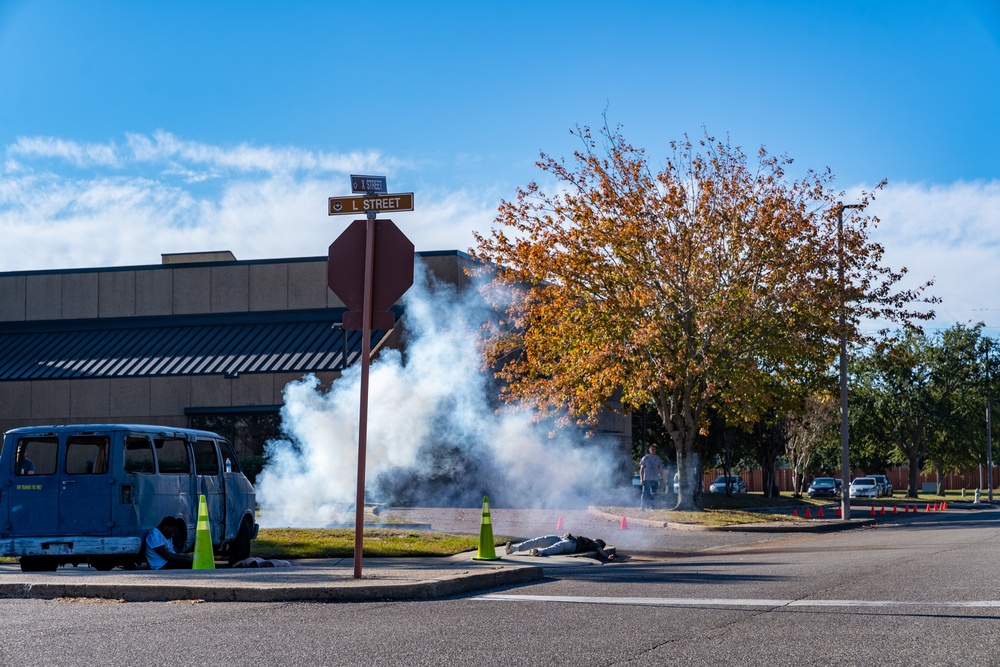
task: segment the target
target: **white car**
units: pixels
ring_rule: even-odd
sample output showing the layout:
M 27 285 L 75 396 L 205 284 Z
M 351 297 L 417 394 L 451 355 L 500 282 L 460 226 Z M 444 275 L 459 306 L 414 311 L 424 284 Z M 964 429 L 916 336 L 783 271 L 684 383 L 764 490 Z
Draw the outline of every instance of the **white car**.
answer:
M 855 478 L 849 486 L 849 496 L 852 498 L 878 498 L 880 494 L 880 490 L 877 481 L 873 478 L 869 477 Z

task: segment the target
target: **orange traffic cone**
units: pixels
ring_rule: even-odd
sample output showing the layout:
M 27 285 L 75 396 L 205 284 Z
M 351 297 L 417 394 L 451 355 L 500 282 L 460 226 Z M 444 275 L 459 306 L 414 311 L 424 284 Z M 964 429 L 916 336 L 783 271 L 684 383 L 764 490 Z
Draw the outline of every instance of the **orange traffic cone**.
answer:
M 885 515 L 885 509 L 884 505 L 883 505 L 880 512 L 881 515 Z
M 805 511 L 805 518 L 807 519 L 811 519 L 811 513 L 809 508 L 808 507 Z
M 876 516 L 876 511 L 873 505 L 870 510 L 870 515 L 872 516 Z
M 823 513 L 823 508 L 821 507 L 819 507 L 817 511 L 817 517 L 819 518 L 823 518 L 824 514 Z
M 557 531 L 562 531 L 564 528 L 563 521 L 563 517 L 559 516 L 557 521 L 556 528 Z
M 627 527 L 627 523 L 626 516 L 623 515 L 620 525 L 620 530 L 626 530 L 628 526 Z
M 898 513 L 898 509 L 896 505 L 894 505 L 892 511 L 894 515 Z
M 838 506 L 837 510 L 837 514 L 838 518 L 843 518 L 843 510 L 841 506 Z
M 793 509 L 792 516 L 797 518 L 799 515 L 798 516 L 798 511 L 797 509 Z
M 943 510 L 947 510 L 947 502 L 942 502 L 942 508 Z
M 924 511 L 928 512 L 932 511 L 931 509 L 931 505 L 929 504 L 926 505 L 926 510 Z

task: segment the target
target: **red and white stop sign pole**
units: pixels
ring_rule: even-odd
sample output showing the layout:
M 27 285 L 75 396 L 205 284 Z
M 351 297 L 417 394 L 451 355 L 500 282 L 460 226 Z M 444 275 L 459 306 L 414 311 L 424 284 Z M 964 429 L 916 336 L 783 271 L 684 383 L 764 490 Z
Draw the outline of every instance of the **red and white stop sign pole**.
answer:
M 366 459 L 368 404 L 370 367 L 372 302 L 374 270 L 375 211 L 367 213 L 365 241 L 365 258 L 362 321 L 362 335 L 358 453 L 354 561 L 354 579 L 362 578 L 362 568 Z
M 413 284 L 413 245 L 389 220 L 375 221 L 378 210 L 412 210 L 412 193 L 386 195 L 384 177 L 352 177 L 352 185 L 355 179 L 367 179 L 361 182 L 370 184 L 374 181 L 383 194 L 370 192 L 364 197 L 330 198 L 330 215 L 353 214 L 362 209 L 366 211 L 366 221 L 357 220 L 329 247 L 328 284 L 349 309 L 345 314 L 343 324 L 344 336 L 348 329 L 361 329 L 362 338 L 356 508 L 354 558 L 354 578 L 362 578 L 363 539 L 371 337 L 374 319 L 380 328 L 393 328 L 394 320 L 389 308 Z M 357 265 L 360 236 L 358 225 L 364 222 L 364 268 Z M 361 313 L 360 328 L 356 317 L 359 309 Z M 379 253 L 375 254 L 377 237 L 379 241 Z

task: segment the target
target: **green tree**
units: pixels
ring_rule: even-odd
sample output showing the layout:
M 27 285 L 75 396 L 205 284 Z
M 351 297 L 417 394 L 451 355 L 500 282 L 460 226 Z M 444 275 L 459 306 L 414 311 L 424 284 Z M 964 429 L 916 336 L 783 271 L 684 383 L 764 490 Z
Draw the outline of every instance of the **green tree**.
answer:
M 835 354 L 841 298 L 845 297 L 847 336 L 859 338 L 858 322 L 869 316 L 910 317 L 904 306 L 919 298 L 921 291 L 896 291 L 901 275 L 881 265 L 882 248 L 869 239 L 868 230 L 877 221 L 862 214 L 850 218 L 838 235 L 838 193 L 831 190 L 832 174 L 809 171 L 795 182 L 785 177 L 790 158 L 769 155 L 762 147 L 751 161 L 736 145 L 710 137 L 671 143 L 672 154 L 654 174 L 646 155 L 605 124 L 596 137 L 585 127 L 574 131 L 583 144 L 570 163 L 543 155 L 537 165 L 556 181 L 552 195 L 535 182 L 518 189 L 515 201 L 502 201 L 493 231 L 476 237 L 475 256 L 500 269 L 489 293 L 504 314 L 486 334 L 487 362 L 500 364 L 506 398 L 531 402 L 543 415 L 562 412 L 590 423 L 613 395 L 632 407 L 654 402 L 674 445 L 680 476 L 679 510 L 696 510 L 704 453 L 698 446 L 711 407 L 730 424 L 750 429 L 762 415 L 783 411 L 831 367 Z M 845 285 L 838 281 L 838 259 L 845 267 Z M 862 194 L 861 206 L 869 204 L 871 194 Z
M 919 472 L 926 461 L 937 459 L 940 473 L 969 459 L 968 454 L 976 449 L 971 413 L 977 411 L 979 403 L 978 380 L 980 373 L 979 350 L 980 326 L 970 328 L 960 324 L 932 337 L 912 330 L 874 346 L 857 364 L 855 399 L 856 431 L 860 440 L 870 448 L 878 448 L 883 443 L 890 443 L 909 466 L 907 497 L 916 498 Z

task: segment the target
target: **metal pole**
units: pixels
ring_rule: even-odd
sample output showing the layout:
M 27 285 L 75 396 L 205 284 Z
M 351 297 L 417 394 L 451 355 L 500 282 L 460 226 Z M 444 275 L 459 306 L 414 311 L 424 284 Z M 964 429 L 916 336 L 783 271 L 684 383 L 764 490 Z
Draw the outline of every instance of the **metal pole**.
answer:
M 848 415 L 847 360 L 847 337 L 845 317 L 845 304 L 846 296 L 844 252 L 843 245 L 843 212 L 845 208 L 861 208 L 861 205 L 845 205 L 841 203 L 838 206 L 838 278 L 840 290 L 839 317 L 839 360 L 840 382 L 840 418 L 842 493 L 842 521 L 849 521 L 851 514 L 849 488 L 850 481 Z
M 356 509 L 354 558 L 354 579 L 362 578 L 365 472 L 370 359 L 374 249 L 375 225 L 375 212 L 368 212 L 366 230 L 365 271 L 362 322 L 361 376 L 360 385 L 360 402 Z
M 989 339 L 987 339 L 987 362 L 986 366 L 987 376 L 986 396 L 987 400 L 986 409 L 987 433 L 987 463 L 988 485 L 988 502 L 993 503 L 993 473 L 992 450 L 991 406 L 991 380 L 990 357 L 991 345 Z

